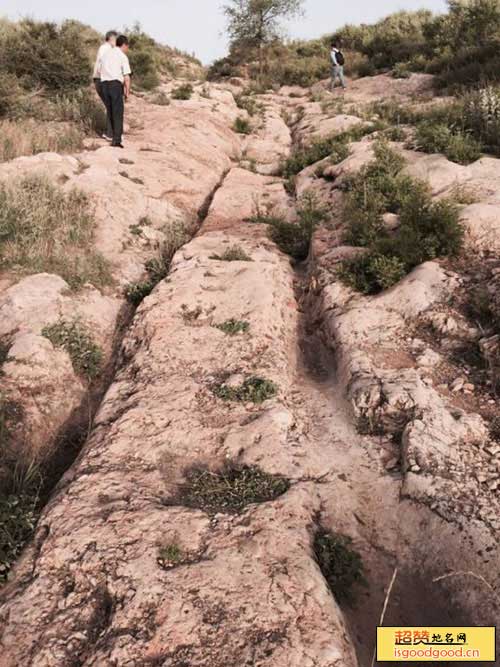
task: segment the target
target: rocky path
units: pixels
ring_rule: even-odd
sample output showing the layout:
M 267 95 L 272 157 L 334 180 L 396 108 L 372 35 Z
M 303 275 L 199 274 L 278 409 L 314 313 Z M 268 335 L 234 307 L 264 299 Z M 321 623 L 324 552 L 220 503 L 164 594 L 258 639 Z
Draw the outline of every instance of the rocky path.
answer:
M 322 290 L 321 232 L 307 265 L 295 268 L 268 238 L 266 226 L 245 222 L 260 207 L 278 208 L 293 217 L 294 205 L 280 179 L 269 174 L 291 145 L 292 138 L 283 118 L 302 102 L 285 94 L 261 96 L 265 109 L 258 133 L 241 144 L 229 128 L 238 112 L 225 91 L 214 88 L 212 102 L 204 95 L 186 104 L 193 124 L 208 116 L 212 125 L 185 146 L 180 135 L 153 147 L 161 164 L 193 151 L 186 159 L 203 163 L 209 150 L 195 145 L 199 139 L 207 146 L 223 136 L 219 165 L 202 197 L 195 198 L 167 171 L 143 176 L 149 196 L 167 206 L 181 197 L 190 211 L 204 209 L 201 230 L 175 254 L 170 274 L 139 307 L 119 351 L 116 375 L 100 406 L 90 436 L 79 457 L 61 481 L 42 516 L 35 535 L 0 598 L 0 667 L 135 666 L 149 665 L 208 667 L 237 664 L 259 667 L 370 667 L 375 630 L 394 568 L 399 569 L 385 623 L 453 625 L 492 622 L 498 610 L 482 583 L 463 576 L 433 583 L 441 574 L 469 570 L 491 580 L 495 537 L 479 523 L 466 526 L 441 517 L 428 505 L 405 495 L 401 453 L 390 438 L 359 435 L 351 395 L 346 388 L 346 369 L 352 369 L 351 351 L 342 336 L 344 296 L 332 282 L 333 295 Z M 357 590 L 357 604 L 339 607 L 312 554 L 314 535 L 319 526 L 350 537 L 363 558 L 367 587 Z M 421 278 L 424 293 L 441 295 L 439 279 Z M 154 110 L 168 134 L 175 119 L 166 111 Z M 293 137 L 323 130 L 303 124 Z M 252 171 L 237 165 L 237 156 L 252 160 Z M 199 169 L 184 180 L 192 187 Z M 224 489 L 213 491 L 214 478 Z

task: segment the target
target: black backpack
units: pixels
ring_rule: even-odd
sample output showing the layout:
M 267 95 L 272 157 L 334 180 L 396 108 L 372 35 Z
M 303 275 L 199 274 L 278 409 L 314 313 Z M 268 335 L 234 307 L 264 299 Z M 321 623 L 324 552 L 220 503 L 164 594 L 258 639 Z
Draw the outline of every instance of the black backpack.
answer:
M 343 54 L 340 50 L 335 52 L 335 57 L 337 62 L 339 66 L 343 66 L 345 63 L 345 59 Z

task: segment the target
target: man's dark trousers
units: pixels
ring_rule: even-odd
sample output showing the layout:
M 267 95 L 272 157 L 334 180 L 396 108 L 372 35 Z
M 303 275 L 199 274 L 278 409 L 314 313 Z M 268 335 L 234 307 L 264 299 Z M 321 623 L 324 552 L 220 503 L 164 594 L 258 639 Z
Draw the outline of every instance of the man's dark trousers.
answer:
M 103 84 L 99 78 L 95 78 L 94 81 L 96 91 L 105 106 L 106 106 L 105 99 L 103 91 Z M 112 138 L 113 131 L 112 130 L 112 126 L 109 118 L 107 116 L 107 122 L 106 137 Z
M 122 141 L 124 114 L 124 88 L 122 83 L 118 80 L 101 82 L 102 90 L 107 113 L 107 117 L 112 129 L 113 145 L 120 145 Z

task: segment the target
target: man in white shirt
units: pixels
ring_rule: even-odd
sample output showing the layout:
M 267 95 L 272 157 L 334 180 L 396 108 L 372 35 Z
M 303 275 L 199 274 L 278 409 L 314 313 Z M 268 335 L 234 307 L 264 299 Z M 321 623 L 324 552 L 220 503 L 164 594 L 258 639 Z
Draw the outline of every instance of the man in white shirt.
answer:
M 332 92 L 335 87 L 337 77 L 338 78 L 343 89 L 347 88 L 344 75 L 344 57 L 342 53 L 338 48 L 335 42 L 331 45 L 332 79 L 331 84 Z
M 101 63 L 104 55 L 115 46 L 118 35 L 116 31 L 107 31 L 105 38 L 105 42 L 99 47 L 94 68 L 93 79 L 96 90 L 104 104 L 104 99 L 101 82 Z M 110 141 L 112 140 L 112 128 L 108 122 L 106 133 L 102 137 Z
M 100 68 L 100 75 L 103 94 L 107 113 L 107 117 L 112 129 L 112 146 L 123 148 L 122 141 L 124 113 L 124 100 L 130 96 L 131 72 L 129 60 L 127 56 L 128 48 L 128 39 L 122 35 L 117 38 L 115 48 L 107 51 L 102 58 Z

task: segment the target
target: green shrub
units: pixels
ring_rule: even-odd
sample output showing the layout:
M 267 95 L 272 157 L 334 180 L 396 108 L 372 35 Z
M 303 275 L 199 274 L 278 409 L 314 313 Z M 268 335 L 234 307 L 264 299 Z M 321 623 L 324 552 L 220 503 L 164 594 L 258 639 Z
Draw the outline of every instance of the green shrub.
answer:
M 247 134 L 245 135 L 251 134 L 252 130 L 252 126 L 249 120 L 244 117 L 240 116 L 236 118 L 236 119 L 233 125 L 233 129 L 236 133 L 243 134 Z
M 392 73 L 394 78 L 401 79 L 405 79 L 411 77 L 411 72 L 408 65 L 404 63 L 396 63 L 393 69 Z
M 254 116 L 262 110 L 262 106 L 255 98 L 250 95 L 246 94 L 241 94 L 239 95 L 235 95 L 234 97 L 237 107 L 241 109 L 246 111 L 250 116 Z
M 355 596 L 355 589 L 360 585 L 367 586 L 361 556 L 352 546 L 352 540 L 348 537 L 321 529 L 316 532 L 314 539 L 314 552 L 322 573 L 336 599 L 340 602 L 353 603 Z
M 361 139 L 364 135 L 372 133 L 376 128 L 372 125 L 364 125 L 360 124 L 343 133 L 334 135 L 325 139 L 320 139 L 315 141 L 308 146 L 295 150 L 289 158 L 284 163 L 282 169 L 282 176 L 287 179 L 297 174 L 307 167 L 328 157 L 333 154 L 338 156 L 341 150 L 340 145 Z
M 274 397 L 277 394 L 278 388 L 272 381 L 255 376 L 251 376 L 245 380 L 240 386 L 233 387 L 223 383 L 215 387 L 214 391 L 215 395 L 222 399 L 227 401 L 250 402 L 259 404 L 270 398 Z
M 250 323 L 246 321 L 237 320 L 232 318 L 220 323 L 213 326 L 222 331 L 228 335 L 233 336 L 242 333 L 246 333 L 250 327 Z
M 445 255 L 457 255 L 462 248 L 464 231 L 459 219 L 458 207 L 449 200 L 433 201 L 426 184 L 400 173 L 405 162 L 384 143 L 375 145 L 375 160 L 364 167 L 346 183 L 347 192 L 343 212 L 343 219 L 346 226 L 346 241 L 352 244 L 367 247 L 367 252 L 343 263 L 338 275 L 345 283 L 364 293 L 376 293 L 393 285 L 416 266 L 426 261 Z M 388 211 L 399 214 L 400 226 L 394 231 L 390 232 L 384 227 L 382 215 Z
M 110 269 L 108 263 L 93 247 L 96 222 L 89 198 L 86 194 L 75 189 L 66 191 L 40 176 L 25 176 L 16 182 L 0 184 L 0 268 L 20 270 L 29 273 L 57 273 L 75 289 L 88 282 L 100 287 L 111 282 Z
M 415 134 L 415 147 L 419 150 L 430 153 L 442 153 L 450 160 L 462 164 L 468 164 L 478 159 L 481 154 L 481 144 L 475 139 L 469 135 L 462 132 L 455 132 L 449 127 L 443 123 L 431 124 L 427 123 L 418 124 Z
M 346 261 L 340 270 L 339 275 L 344 282 L 358 291 L 367 294 L 373 294 L 389 288 L 398 283 L 406 274 L 406 268 L 404 262 L 399 258 L 395 256 L 388 256 L 375 252 L 371 252 Z
M 214 260 L 231 262 L 234 261 L 253 261 L 252 259 L 241 246 L 235 244 L 226 249 L 221 255 L 215 254 L 211 255 L 208 259 Z
M 21 100 L 23 93 L 19 80 L 15 75 L 0 70 L 0 117 L 14 112 Z
M 179 100 L 190 100 L 194 91 L 192 84 L 187 83 L 177 87 L 173 90 L 171 95 L 172 99 Z
M 29 19 L 25 19 L 17 24 L 17 29 L 8 33 L 0 43 L 0 69 L 17 77 L 26 89 L 35 89 L 41 86 L 50 91 L 74 90 L 85 86 L 90 82 L 91 68 L 86 45 L 78 32 L 74 30 L 71 22 L 64 23 L 60 26 L 47 22 L 39 22 Z
M 102 350 L 96 345 L 88 328 L 78 319 L 70 320 L 60 319 L 59 321 L 51 325 L 45 327 L 42 331 L 42 335 L 48 339 L 55 347 L 62 348 L 68 353 L 71 359 L 73 367 L 76 373 L 85 377 L 90 380 L 94 379 L 99 375 L 102 370 L 103 356 Z
M 271 501 L 284 494 L 290 487 L 289 481 L 281 476 L 266 473 L 255 466 L 248 466 L 231 463 L 227 463 L 223 468 L 217 471 L 212 471 L 205 467 L 195 467 L 185 471 L 185 481 L 176 500 L 186 506 L 200 509 L 211 514 L 221 513 L 236 514 L 241 512 L 249 505 Z
M 500 88 L 491 86 L 488 86 L 479 90 L 467 94 L 464 99 L 463 118 L 465 126 L 482 145 L 484 150 L 496 154 L 500 154 Z

